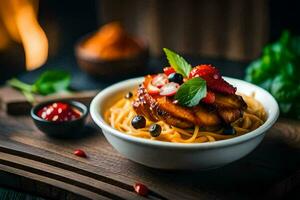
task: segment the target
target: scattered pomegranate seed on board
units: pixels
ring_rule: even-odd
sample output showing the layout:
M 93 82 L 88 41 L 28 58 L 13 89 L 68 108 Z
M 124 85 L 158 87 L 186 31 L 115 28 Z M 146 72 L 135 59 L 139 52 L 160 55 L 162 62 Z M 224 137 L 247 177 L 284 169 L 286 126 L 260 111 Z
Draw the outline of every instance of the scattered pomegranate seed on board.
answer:
M 82 150 L 80 149 L 78 149 L 74 151 L 74 155 L 85 158 L 87 157 L 86 153 Z
M 139 183 L 135 183 L 134 186 L 133 186 L 136 193 L 142 196 L 147 196 L 149 192 L 149 189 L 143 184 Z

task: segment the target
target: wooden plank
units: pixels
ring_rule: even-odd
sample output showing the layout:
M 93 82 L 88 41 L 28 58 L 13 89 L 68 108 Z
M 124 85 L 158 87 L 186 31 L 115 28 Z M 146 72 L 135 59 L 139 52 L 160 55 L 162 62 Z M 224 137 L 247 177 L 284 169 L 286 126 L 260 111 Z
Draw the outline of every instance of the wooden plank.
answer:
M 65 169 L 60 168 L 55 166 L 25 158 L 0 152 L 0 163 L 6 163 L 10 162 L 10 166 L 21 169 L 50 178 L 52 178 L 60 181 L 66 183 L 80 187 L 110 198 L 117 199 L 136 199 L 137 195 L 132 192 L 131 193 L 119 187 L 98 180 L 91 177 L 82 175 L 78 173 Z
M 13 162 L 14 156 L 22 158 L 23 165 L 33 167 L 33 163 L 38 163 L 34 166 L 43 166 L 44 172 L 60 175 L 67 174 L 66 178 L 72 180 L 80 177 L 85 185 L 94 186 L 93 181 L 99 184 L 99 188 L 110 192 L 114 191 L 110 187 L 123 192 L 130 198 L 134 195 L 132 185 L 136 182 L 140 182 L 146 184 L 154 194 L 153 198 L 160 199 L 203 199 L 254 198 L 261 195 L 272 184 L 293 173 L 294 168 L 286 169 L 286 163 L 292 166 L 300 163 L 299 154 L 299 150 L 289 147 L 280 133 L 284 124 L 291 123 L 282 120 L 270 131 L 264 141 L 253 153 L 241 160 L 222 168 L 210 171 L 167 171 L 148 168 L 130 161 L 123 157 L 118 153 L 109 145 L 99 129 L 95 129 L 93 124 L 90 120 L 85 131 L 80 138 L 68 140 L 49 138 L 36 129 L 29 117 L 24 116 L 12 117 L 0 112 L 0 152 L 12 156 L 6 157 L 8 161 Z M 73 155 L 73 151 L 78 148 L 85 150 L 88 156 L 87 160 Z M 297 123 L 288 129 L 290 132 L 297 131 Z M 63 184 L 71 184 L 61 180 L 63 189 L 69 189 Z M 273 155 L 285 155 L 275 159 Z M 44 178 L 43 182 L 48 183 L 48 178 Z
M 35 180 L 27 178 L 28 177 L 18 175 L 14 173 L 10 173 L 2 170 L 2 172 L 0 169 L 0 186 L 20 192 L 35 196 L 41 197 L 46 199 L 65 200 L 75 199 L 78 200 L 88 200 L 89 198 L 84 197 L 74 193 L 70 191 L 64 190 L 55 186 L 46 183 L 39 180 Z M 11 184 L 8 182 L 13 181 L 18 183 Z M 1 170 L 1 166 L 0 164 L 0 168 Z M 4 166 L 7 167 L 9 166 Z
M 35 180 L 39 181 L 46 182 L 51 185 L 56 186 L 58 185 L 71 192 L 74 192 L 78 194 L 84 195 L 85 197 L 89 197 L 89 199 L 111 199 L 104 196 L 100 196 L 99 194 L 96 194 L 87 190 L 85 190 L 79 187 L 61 182 L 54 179 L 49 178 L 39 175 L 32 173 L 13 167 L 8 166 L 4 164 L 0 164 L 0 169 L 4 171 L 18 175 Z M 24 187 L 26 187 L 26 185 L 21 186 Z
M 127 183 L 124 187 L 131 191 L 135 182 L 141 182 L 149 186 L 154 195 L 173 199 L 179 196 L 185 198 L 191 195 L 203 196 L 207 195 L 205 191 L 198 195 L 197 192 L 178 192 L 179 194 L 174 193 L 171 189 L 167 190 L 164 188 L 175 188 L 177 184 L 175 183 L 170 183 L 166 180 L 162 181 L 159 176 L 155 176 L 156 181 L 151 180 L 152 176 L 148 175 L 144 177 L 146 174 L 141 173 L 137 174 L 130 168 L 136 165 L 139 168 L 143 166 L 137 165 L 119 155 L 106 141 L 102 134 L 101 134 L 94 129 L 95 133 L 91 133 L 86 137 L 79 140 L 58 140 L 46 137 L 46 136 L 35 129 L 31 120 L 25 117 L 15 117 L 3 116 L 7 119 L 0 122 L 0 126 L 5 126 L 0 135 L 0 146 L 12 151 L 25 152 L 32 157 L 33 156 L 40 159 L 51 158 L 52 161 L 58 161 L 69 166 L 76 166 L 76 168 L 80 168 L 82 171 L 75 169 L 83 173 L 88 173 L 95 172 L 90 174 L 98 178 L 108 177 L 123 183 Z M 84 159 L 74 156 L 73 151 L 77 148 L 83 149 L 89 154 L 89 159 Z M 12 131 L 10 127 L 14 127 L 18 130 Z M 179 191 L 184 188 L 179 187 Z M 1 152 L 5 151 L 2 147 Z
M 45 151 L 41 149 L 28 149 L 31 147 L 22 148 L 16 143 L 4 142 L 7 144 L 3 144 L 0 139 L 0 163 L 3 156 L 2 156 L 1 152 L 5 152 L 5 154 L 10 155 L 15 155 L 29 160 L 26 166 L 34 166 L 35 161 L 42 163 L 38 165 L 48 164 L 51 167 L 49 168 L 42 167 L 47 173 L 50 170 L 58 170 L 58 172 L 65 176 L 69 174 L 76 173 L 76 177 L 71 178 L 73 179 L 80 180 L 84 183 L 87 183 L 85 178 L 81 178 L 84 176 L 94 179 L 91 183 L 94 185 L 97 180 L 104 183 L 110 184 L 109 186 L 107 185 L 100 184 L 99 188 L 106 188 L 113 191 L 110 192 L 116 192 L 121 195 L 125 197 L 129 195 L 130 199 L 134 199 L 137 197 L 133 190 L 133 183 L 129 184 L 119 181 L 119 179 L 124 180 L 129 179 L 126 177 L 118 176 L 117 174 L 113 175 L 105 170 L 94 167 L 78 161 L 62 157 L 58 155 Z M 152 191 L 152 195 L 161 199 L 165 199 L 156 193 L 157 192 Z M 12 157 L 7 160 L 19 160 Z M 31 150 L 35 152 L 35 154 L 27 152 Z M 127 190 L 127 193 L 125 193 L 119 189 Z M 140 196 L 139 199 L 143 199 Z M 115 179 L 111 178 L 114 177 Z M 126 180 L 131 181 L 132 180 Z

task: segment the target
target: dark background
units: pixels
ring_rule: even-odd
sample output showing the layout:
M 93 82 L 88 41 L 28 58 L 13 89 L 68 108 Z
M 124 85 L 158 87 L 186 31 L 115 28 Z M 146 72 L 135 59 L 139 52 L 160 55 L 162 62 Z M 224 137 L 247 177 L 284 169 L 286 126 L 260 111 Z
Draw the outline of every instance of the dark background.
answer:
M 110 81 L 92 78 L 79 70 L 74 55 L 74 46 L 80 37 L 99 28 L 101 24 L 99 17 L 101 9 L 99 9 L 100 1 L 91 0 L 85 1 L 71 1 L 49 0 L 40 1 L 39 14 L 39 20 L 41 25 L 45 31 L 49 40 L 49 57 L 47 63 L 42 68 L 28 73 L 24 73 L 24 59 L 23 50 L 20 45 L 15 44 L 8 50 L 4 52 L 0 52 L 0 83 L 4 83 L 5 81 L 13 76 L 17 76 L 26 81 L 31 82 L 43 71 L 50 68 L 54 68 L 65 69 L 72 72 L 73 78 L 72 87 L 79 89 L 91 89 L 104 87 L 123 78 L 118 78 Z M 300 14 L 298 10 L 298 1 L 269 1 L 269 37 L 268 42 L 276 40 L 284 29 L 288 29 L 294 34 L 300 34 L 300 28 L 299 24 Z M 223 74 L 239 78 L 244 77 L 244 69 L 250 61 L 232 61 L 222 58 L 204 58 L 200 56 L 190 56 L 186 55 L 191 64 L 207 63 L 211 63 L 219 67 Z M 160 70 L 162 66 L 167 65 L 166 60 L 162 57 L 152 57 L 147 68 L 147 72 L 154 72 Z

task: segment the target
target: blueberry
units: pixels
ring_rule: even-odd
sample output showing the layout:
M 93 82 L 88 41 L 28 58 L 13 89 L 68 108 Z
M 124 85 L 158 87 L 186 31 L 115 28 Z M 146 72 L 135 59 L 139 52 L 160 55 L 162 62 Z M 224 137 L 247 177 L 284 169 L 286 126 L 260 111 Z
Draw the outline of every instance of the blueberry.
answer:
M 236 132 L 234 128 L 230 126 L 226 126 L 225 128 L 224 126 L 223 134 L 226 135 L 231 135 L 236 134 Z
M 136 129 L 144 128 L 146 125 L 146 120 L 144 116 L 140 115 L 136 115 L 131 121 L 131 125 Z
M 130 99 L 133 95 L 132 92 L 128 92 L 125 96 L 126 99 Z
M 183 82 L 183 76 L 181 74 L 177 73 L 173 73 L 168 76 L 169 82 L 174 82 L 180 84 L 184 83 Z
M 152 137 L 158 137 L 160 135 L 161 131 L 161 126 L 157 124 L 153 124 L 149 127 L 149 131 Z

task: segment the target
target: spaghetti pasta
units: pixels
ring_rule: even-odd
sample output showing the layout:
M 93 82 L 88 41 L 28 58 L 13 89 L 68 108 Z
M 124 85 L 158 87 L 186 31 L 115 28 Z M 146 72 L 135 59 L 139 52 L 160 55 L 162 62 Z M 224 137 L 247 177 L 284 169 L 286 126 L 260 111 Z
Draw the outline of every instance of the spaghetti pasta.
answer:
M 223 128 L 218 128 L 220 129 L 214 131 L 208 130 L 202 127 L 196 126 L 192 129 L 182 129 L 177 127 L 173 127 L 169 125 L 162 121 L 155 122 L 160 125 L 162 129 L 161 134 L 157 137 L 152 137 L 149 133 L 149 126 L 153 123 L 147 119 L 145 128 L 135 129 L 131 124 L 131 120 L 136 114 L 132 106 L 133 99 L 122 98 L 110 107 L 104 114 L 106 122 L 110 124 L 114 128 L 124 133 L 132 136 L 154 140 L 164 141 L 168 142 L 187 143 L 195 143 L 212 142 L 220 140 L 223 140 L 239 136 L 247 133 L 257 128 L 263 124 L 266 118 L 266 113 L 263 107 L 255 98 L 255 94 L 251 95 L 252 96 L 241 95 L 245 101 L 247 103 L 248 107 L 245 111 L 242 118 L 230 124 L 234 129 L 236 133 L 232 135 L 227 135 L 223 134 Z

